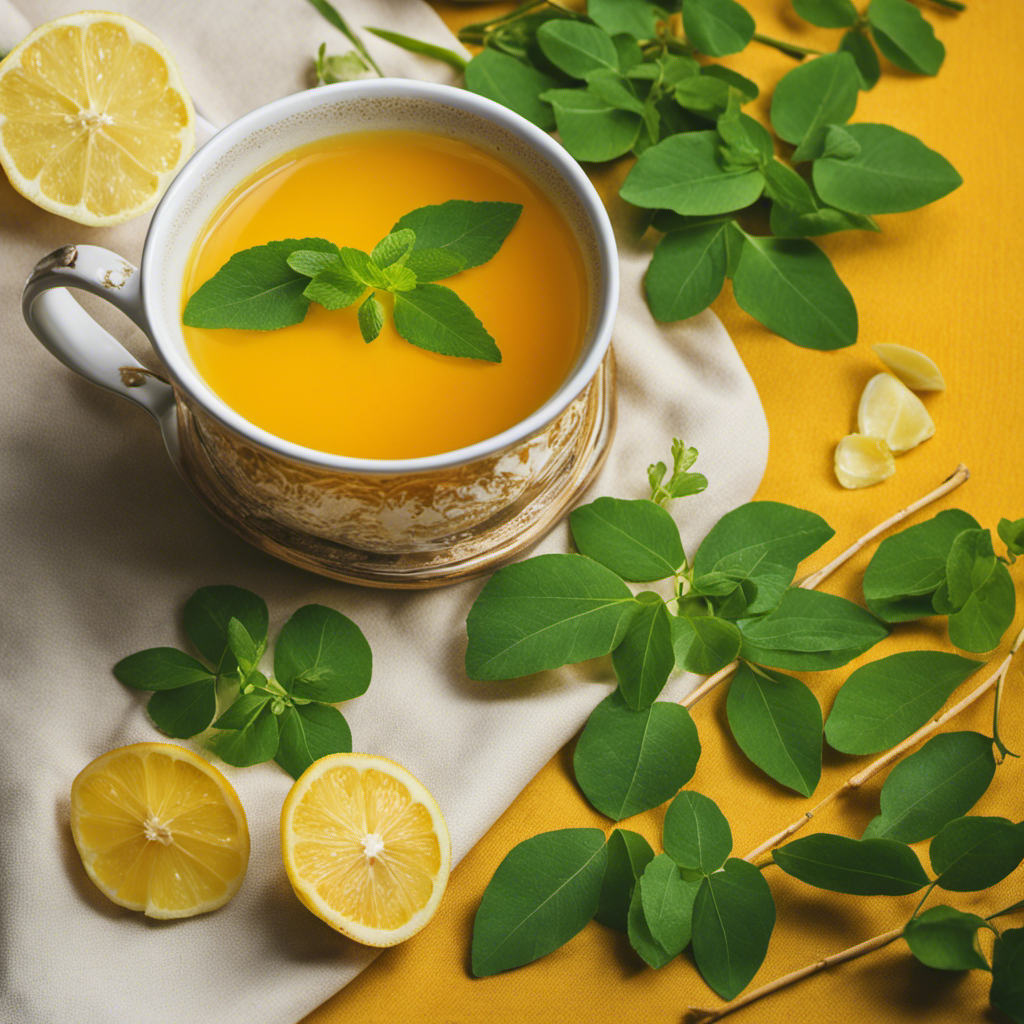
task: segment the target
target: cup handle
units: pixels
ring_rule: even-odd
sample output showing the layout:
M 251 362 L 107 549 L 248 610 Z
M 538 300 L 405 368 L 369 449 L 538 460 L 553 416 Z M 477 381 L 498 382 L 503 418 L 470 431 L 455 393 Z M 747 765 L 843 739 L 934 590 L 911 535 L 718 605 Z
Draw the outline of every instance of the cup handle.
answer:
M 172 387 L 143 366 L 84 310 L 69 292 L 69 288 L 79 288 L 105 299 L 125 314 L 149 337 L 150 329 L 141 300 L 140 275 L 135 266 L 109 250 L 91 245 L 64 245 L 39 261 L 25 285 L 22 300 L 23 315 L 32 332 L 56 358 L 86 379 L 141 406 L 165 428 L 174 405 L 174 395 Z

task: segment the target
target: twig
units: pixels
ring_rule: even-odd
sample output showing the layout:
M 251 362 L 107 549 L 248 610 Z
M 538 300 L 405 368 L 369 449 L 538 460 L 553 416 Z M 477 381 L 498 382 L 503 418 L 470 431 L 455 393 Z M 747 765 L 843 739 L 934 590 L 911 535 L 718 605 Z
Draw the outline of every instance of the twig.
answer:
M 821 569 L 806 577 L 797 584 L 801 589 L 814 589 L 871 541 L 887 530 L 958 487 L 969 479 L 969 470 L 962 462 L 951 475 L 932 491 L 871 529 L 838 556 Z M 679 702 L 684 707 L 689 708 L 735 672 L 740 662 L 736 660 L 706 679 L 702 684 Z
M 936 718 L 922 727 L 902 742 L 878 758 L 861 771 L 847 779 L 843 785 L 831 793 L 800 818 L 747 854 L 743 859 L 752 862 L 806 825 L 820 810 L 843 794 L 862 785 L 878 772 L 897 759 L 906 751 L 937 730 L 946 722 L 976 701 L 997 684 L 1007 671 L 1015 654 L 1024 641 L 1024 630 L 1021 630 L 1010 651 L 993 674 L 958 703 Z
M 689 1012 L 691 1019 L 699 1020 L 703 1024 L 718 1020 L 755 1001 L 788 986 L 793 983 L 834 965 L 852 960 L 882 948 L 901 936 L 903 932 L 903 925 L 891 931 L 877 936 L 855 946 L 781 977 L 730 1002 L 715 1010 L 691 1008 Z
M 821 56 L 823 51 L 807 48 L 758 33 L 754 33 L 753 40 L 775 48 L 788 56 L 800 59 L 806 56 Z

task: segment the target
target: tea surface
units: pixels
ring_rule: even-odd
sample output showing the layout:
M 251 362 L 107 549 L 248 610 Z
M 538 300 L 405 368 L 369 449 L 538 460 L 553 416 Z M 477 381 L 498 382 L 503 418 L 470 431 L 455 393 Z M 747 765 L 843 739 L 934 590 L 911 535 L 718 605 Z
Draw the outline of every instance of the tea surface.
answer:
M 464 142 L 416 132 L 365 132 L 340 136 L 286 153 L 239 185 L 224 201 L 194 246 L 184 281 L 183 302 L 238 251 L 274 240 L 314 236 L 369 251 L 401 216 L 418 207 L 458 199 L 520 202 L 523 214 L 494 258 L 442 282 L 468 303 L 502 350 L 501 364 L 440 355 L 413 346 L 397 334 L 389 315 L 379 338 L 367 345 L 359 334 L 356 306 L 331 312 L 314 303 L 302 324 L 274 331 L 183 329 L 188 350 L 201 377 L 226 403 L 251 422 L 277 436 L 320 451 L 357 457 L 391 459 L 432 455 L 476 443 L 509 428 L 540 407 L 565 380 L 579 353 L 587 317 L 587 277 L 580 249 L 565 218 L 537 186 L 494 157 Z

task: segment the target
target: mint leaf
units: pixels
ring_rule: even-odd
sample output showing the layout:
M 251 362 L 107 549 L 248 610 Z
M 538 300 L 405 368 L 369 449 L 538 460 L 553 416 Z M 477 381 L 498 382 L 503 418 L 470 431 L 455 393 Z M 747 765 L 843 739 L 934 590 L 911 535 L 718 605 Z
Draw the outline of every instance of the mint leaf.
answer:
M 557 89 L 543 93 L 543 98 L 552 105 L 559 134 L 563 145 L 574 158 L 583 162 L 601 162 L 613 159 L 630 151 L 637 141 L 643 121 L 639 112 L 626 110 L 589 90 L 571 89 Z
M 390 233 L 378 243 L 370 253 L 370 259 L 376 266 L 382 269 L 396 264 L 400 265 L 405 262 L 415 243 L 416 239 L 415 233 L 407 228 Z
M 675 664 L 671 635 L 671 618 L 663 600 L 653 593 L 645 592 L 637 596 L 639 609 L 629 624 L 619 644 L 612 653 L 612 661 L 619 684 L 619 689 L 626 703 L 635 710 L 640 710 L 650 705 L 662 691 Z
M 368 643 L 357 625 L 338 611 L 321 605 L 311 604 L 298 609 L 285 624 L 279 635 L 274 654 L 274 673 L 281 686 L 294 697 L 329 703 L 348 700 L 365 693 L 370 683 L 372 671 L 372 654 Z
M 473 604 L 467 619 L 468 644 L 465 669 L 471 679 L 486 680 L 514 678 L 609 654 L 620 643 L 639 606 L 628 586 L 611 571 L 584 556 L 571 554 L 542 555 L 503 568 L 491 577 Z
M 188 637 L 203 656 L 213 663 L 217 675 L 236 671 L 239 664 L 229 648 L 229 622 L 234 617 L 244 626 L 254 643 L 265 646 L 267 640 L 269 617 L 266 603 L 257 595 L 245 589 L 228 585 L 202 587 L 194 592 L 184 606 L 183 623 Z
M 431 248 L 429 249 L 413 249 L 406 259 L 405 266 L 415 273 L 420 283 L 437 281 L 452 276 L 465 268 L 466 258 L 445 248 Z
M 673 617 L 671 622 L 672 642 L 677 665 L 686 670 L 701 675 L 710 675 L 718 671 L 734 660 L 739 653 L 742 639 L 739 629 L 733 623 L 714 616 L 699 615 L 691 617 L 679 616 Z
M 328 269 L 342 269 L 344 266 L 336 246 L 324 251 L 306 250 L 297 250 L 288 255 L 287 262 L 289 267 L 302 275 L 312 278 L 317 276 L 322 271 Z
M 212 723 L 216 710 L 216 683 L 212 677 L 174 689 L 158 691 L 148 701 L 147 710 L 154 724 L 170 738 L 188 738 L 203 732 Z
M 891 839 L 870 839 L 858 840 L 839 835 L 820 833 L 798 839 L 774 850 L 772 855 L 775 862 L 786 873 L 817 888 L 856 895 L 905 895 L 919 890 L 928 883 L 928 878 L 915 853 L 909 846 Z
M 805 684 L 790 676 L 762 669 L 756 672 L 748 665 L 742 663 L 730 683 L 726 706 L 730 731 L 745 755 L 774 780 L 807 797 L 813 793 L 821 776 L 822 760 L 822 711 L 815 696 Z
M 591 714 L 576 746 L 573 763 L 576 779 L 585 796 L 598 811 L 617 821 L 658 806 L 673 796 L 693 776 L 700 754 L 700 744 L 695 726 L 686 709 L 672 702 L 656 702 L 639 712 L 630 708 L 620 693 L 616 692 L 603 700 Z
M 557 19 L 545 22 L 536 32 L 536 40 L 545 57 L 560 70 L 574 78 L 584 79 L 594 70 L 607 69 L 618 71 L 619 67 L 617 51 L 609 35 L 597 27 L 572 20 Z
M 931 25 L 914 5 L 906 0 L 871 0 L 866 12 L 876 44 L 884 57 L 902 69 L 924 75 L 936 76 L 945 58 L 945 47 L 935 36 Z
M 514 58 L 491 47 L 487 47 L 470 61 L 465 72 L 465 86 L 469 91 L 493 100 L 514 111 L 544 130 L 552 130 L 555 125 L 554 116 L 549 105 L 539 98 L 547 90 L 558 86 L 558 80 Z
M 965 892 L 980 891 L 998 883 L 1019 867 L 1024 858 L 1024 823 L 1014 824 L 1005 818 L 973 816 L 956 818 L 948 822 L 930 843 L 929 852 L 932 868 L 936 874 L 938 887 L 948 891 Z
M 683 6 L 683 26 L 687 38 L 698 50 L 707 55 L 717 57 L 739 52 L 751 41 L 755 30 L 754 20 L 745 8 L 732 0 L 688 0 Z
M 375 293 L 371 293 L 358 308 L 358 322 L 361 334 L 365 342 L 369 343 L 376 339 L 379 335 L 384 323 L 384 312 L 380 302 L 375 298 Z
M 442 285 L 429 283 L 419 285 L 409 292 L 401 292 L 395 295 L 394 317 L 396 329 L 401 336 L 418 347 L 445 355 L 479 359 L 497 363 L 501 362 L 501 354 L 494 340 L 467 304 L 454 292 Z
M 410 228 L 415 234 L 415 245 L 406 264 L 415 269 L 415 254 L 420 250 L 440 250 L 464 260 L 462 269 L 467 269 L 489 261 L 497 252 L 515 225 L 522 211 L 522 204 L 495 201 L 477 202 L 465 200 L 450 200 L 444 203 L 421 207 L 403 216 L 392 228 L 392 232 Z
M 352 751 L 351 731 L 343 715 L 334 706 L 318 703 L 311 704 L 286 707 L 279 719 L 280 736 L 275 761 L 294 778 L 298 778 L 314 761 L 329 754 Z
M 607 839 L 607 864 L 595 919 L 606 926 L 627 934 L 630 902 L 634 888 L 645 867 L 654 857 L 654 852 L 645 838 L 638 833 L 623 829 L 615 828 Z
M 732 850 L 733 842 L 731 830 L 727 820 L 713 800 L 697 792 L 683 790 L 673 800 L 665 815 L 663 841 L 665 852 L 682 868 L 710 876 L 724 865 Z
M 589 922 L 597 911 L 607 860 L 604 832 L 598 829 L 567 829 L 543 833 L 516 845 L 502 861 L 484 892 L 473 926 L 471 970 L 475 977 L 487 976 L 531 962 L 565 944 Z
M 807 159 L 807 153 L 819 145 L 828 125 L 841 125 L 846 123 L 855 111 L 859 92 L 859 81 L 854 60 L 849 54 L 841 52 L 820 57 L 800 65 L 790 71 L 780 80 L 773 95 L 770 115 L 772 125 L 779 136 L 798 147 L 793 156 L 794 163 Z
M 213 673 L 204 665 L 190 656 L 174 648 L 158 647 L 138 652 L 120 660 L 113 668 L 113 674 L 121 683 L 134 689 L 159 691 L 175 689 L 193 683 L 214 679 Z
M 572 511 L 570 518 L 570 526 L 578 551 L 609 568 L 624 580 L 645 582 L 667 578 L 685 564 L 685 557 L 677 526 L 669 513 L 648 499 L 628 500 L 603 497 Z
M 188 300 L 183 315 L 183 323 L 190 327 L 210 329 L 224 328 L 258 330 L 273 330 L 302 322 L 308 309 L 309 300 L 303 293 L 307 283 L 305 277 L 287 265 L 287 257 L 297 250 L 311 250 L 328 253 L 338 252 L 333 243 L 317 238 L 276 240 L 235 253 L 221 269 L 198 288 Z
M 714 221 L 667 233 L 656 247 L 644 279 L 646 297 L 653 316 L 660 322 L 670 322 L 689 318 L 706 309 L 720 293 L 726 279 L 728 221 Z
M 355 279 L 372 288 L 385 287 L 386 279 L 380 267 L 363 251 L 350 247 L 341 247 L 338 252 L 345 270 Z
M 408 267 L 397 264 L 393 264 L 383 269 L 384 286 L 393 293 L 410 291 L 416 287 L 418 278 L 414 271 Z
M 958 911 L 951 907 L 940 905 L 928 909 L 908 922 L 904 929 L 903 936 L 916 959 L 927 966 L 935 969 L 960 971 L 974 968 L 988 969 L 988 963 L 977 947 L 977 933 L 979 929 L 990 927 L 984 919 L 976 915 Z
M 306 286 L 304 294 L 309 300 L 314 301 L 330 310 L 345 308 L 355 303 L 366 290 L 366 283 L 357 279 L 343 266 L 336 269 L 326 269 L 318 273 Z
M 750 982 L 764 960 L 776 918 L 776 911 L 770 888 L 759 870 L 751 864 L 737 858 L 729 858 L 722 871 L 703 878 L 694 904 L 692 928 L 694 957 L 702 977 L 724 1000 L 732 999 Z

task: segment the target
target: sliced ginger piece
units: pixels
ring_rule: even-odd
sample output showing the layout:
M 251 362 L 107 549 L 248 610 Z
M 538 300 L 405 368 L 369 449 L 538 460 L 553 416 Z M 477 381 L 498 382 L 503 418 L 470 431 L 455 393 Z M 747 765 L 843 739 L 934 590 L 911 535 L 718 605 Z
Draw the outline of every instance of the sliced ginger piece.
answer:
M 914 349 L 898 344 L 877 344 L 872 346 L 873 350 L 886 367 L 904 384 L 913 391 L 944 391 L 946 386 L 942 373 L 930 357 Z
M 871 378 L 864 390 L 859 404 L 857 417 L 859 434 L 883 439 L 891 451 L 898 454 L 909 450 L 931 437 L 935 430 L 934 422 L 920 399 L 904 384 L 890 374 L 882 373 Z
M 851 434 L 843 438 L 836 447 L 834 462 L 835 475 L 844 488 L 855 489 L 869 486 L 879 483 L 895 473 L 895 462 L 892 451 L 881 438 L 857 434 Z

